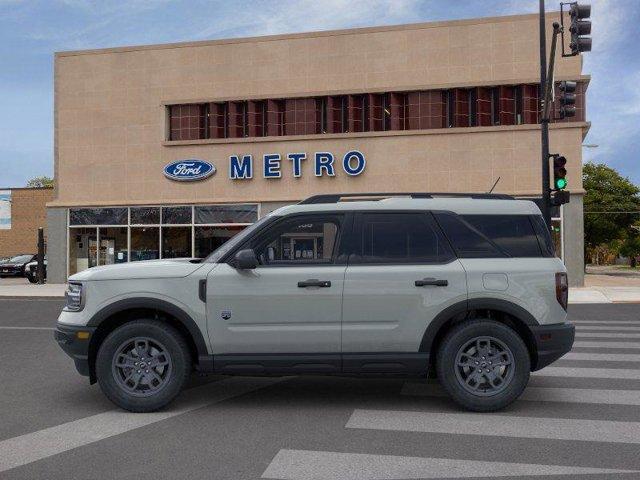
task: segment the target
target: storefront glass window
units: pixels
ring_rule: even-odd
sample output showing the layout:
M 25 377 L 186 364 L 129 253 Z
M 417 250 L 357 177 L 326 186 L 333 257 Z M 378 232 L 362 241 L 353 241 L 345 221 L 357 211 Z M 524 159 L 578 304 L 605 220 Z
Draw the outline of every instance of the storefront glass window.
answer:
M 223 227 L 209 227 L 195 226 L 195 251 L 194 256 L 197 258 L 205 258 L 213 251 L 239 232 L 245 228 L 244 226 L 232 227 L 227 226 Z
M 180 206 L 178 207 L 162 207 L 162 224 L 192 224 L 192 207 L 188 206 Z
M 128 221 L 127 216 L 127 208 L 117 207 L 119 208 L 92 208 L 70 209 L 69 216 L 69 221 L 70 225 L 126 225 Z
M 131 218 L 130 220 L 131 224 L 144 225 L 160 224 L 160 207 L 135 207 L 135 208 L 131 208 L 130 213 Z
M 131 261 L 150 260 L 159 258 L 159 227 L 131 227 Z
M 195 216 L 194 223 L 199 224 L 219 224 L 242 223 L 254 223 L 257 219 L 258 214 L 257 209 L 257 205 L 221 205 L 199 206 L 195 206 Z
M 93 266 L 165 258 L 193 257 L 204 258 L 247 226 L 258 221 L 258 204 L 227 204 L 219 205 L 192 206 L 79 208 L 69 210 L 69 244 L 68 275 L 73 274 Z
M 69 233 L 69 276 L 97 265 L 97 228 L 70 228 Z
M 127 231 L 127 227 L 107 228 L 99 228 L 99 265 L 108 265 L 118 263 L 123 263 L 128 261 Z
M 162 258 L 175 258 L 190 257 L 192 256 L 191 227 L 162 227 Z

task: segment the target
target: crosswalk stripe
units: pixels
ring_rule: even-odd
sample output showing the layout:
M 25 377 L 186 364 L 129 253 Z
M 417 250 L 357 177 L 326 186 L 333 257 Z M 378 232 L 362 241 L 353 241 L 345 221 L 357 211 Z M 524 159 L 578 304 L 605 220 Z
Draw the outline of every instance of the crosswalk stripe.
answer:
M 120 410 L 112 410 L 24 435 L 0 441 L 0 472 L 21 466 L 36 461 L 142 427 L 216 403 L 266 387 L 287 379 L 287 377 L 277 378 L 232 378 L 211 383 L 185 391 L 172 407 L 164 411 L 152 413 L 131 413 Z
M 545 377 L 591 378 L 616 379 L 623 379 L 640 380 L 640 369 L 603 369 L 593 368 L 571 367 L 555 367 L 551 366 L 532 373 L 532 376 Z
M 632 473 L 636 471 L 569 466 L 496 462 L 439 458 L 428 458 L 404 456 L 300 450 L 283 449 L 278 452 L 262 475 L 264 479 L 283 480 L 313 479 L 318 480 L 382 480 L 456 478 L 467 478 L 559 475 L 573 474 L 578 475 L 601 475 L 609 473 Z
M 640 354 L 621 354 L 599 353 L 592 353 L 570 352 L 561 357 L 561 360 L 569 360 L 592 361 L 617 362 L 640 362 Z
M 505 415 L 480 415 L 473 413 L 453 413 L 355 409 L 345 427 L 378 430 L 472 435 L 520 438 L 531 438 L 618 443 L 640 444 L 640 423 L 633 422 L 575 419 L 509 416 Z
M 627 405 L 640 406 L 640 390 L 597 390 L 587 389 L 536 387 L 528 386 L 518 400 L 542 402 L 577 403 L 619 405 Z M 405 382 L 401 391 L 401 395 L 410 396 L 445 397 L 447 396 L 446 392 L 436 383 Z
M 575 347 L 605 348 L 620 349 L 640 349 L 640 342 L 626 342 L 586 341 L 575 341 L 573 345 Z
M 576 339 L 587 338 L 591 338 L 612 339 L 620 338 L 629 339 L 640 339 L 640 333 L 622 333 L 600 332 L 589 332 L 579 331 L 575 336 Z
M 570 324 L 571 323 L 576 325 L 583 324 L 588 324 L 611 325 L 633 325 L 640 326 L 640 319 L 636 320 L 629 321 L 619 320 L 612 321 L 602 320 L 571 320 Z
M 599 326 L 592 325 L 586 326 L 576 325 L 576 331 L 600 331 L 604 330 L 604 331 L 627 332 L 640 332 L 640 327 L 616 326 L 603 326 L 597 325 Z

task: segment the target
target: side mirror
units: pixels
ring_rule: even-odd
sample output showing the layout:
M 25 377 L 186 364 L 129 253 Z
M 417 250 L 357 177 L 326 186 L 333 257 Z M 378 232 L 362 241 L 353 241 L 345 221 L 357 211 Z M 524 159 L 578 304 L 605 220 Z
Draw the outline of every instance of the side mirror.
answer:
M 235 255 L 234 260 L 234 264 L 235 268 L 240 269 L 255 269 L 258 265 L 258 260 L 253 249 L 246 249 L 238 251 Z

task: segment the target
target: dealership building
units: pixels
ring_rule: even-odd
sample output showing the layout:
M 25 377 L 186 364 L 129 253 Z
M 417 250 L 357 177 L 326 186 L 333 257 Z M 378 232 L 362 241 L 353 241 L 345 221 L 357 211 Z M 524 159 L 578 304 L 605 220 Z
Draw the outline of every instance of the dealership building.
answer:
M 48 273 L 50 282 L 64 282 L 67 276 L 92 266 L 149 259 L 192 256 L 203 257 L 239 231 L 276 208 L 319 193 L 366 192 L 488 192 L 497 180 L 494 191 L 532 199 L 541 195 L 538 22 L 536 14 L 248 38 L 56 53 L 55 60 L 55 197 L 48 205 Z M 590 77 L 581 73 L 582 57 L 557 57 L 555 80 L 577 80 L 577 115 L 572 118 L 553 122 L 550 127 L 551 151 L 566 155 L 571 202 L 554 211 L 553 230 L 558 253 L 569 269 L 572 285 L 583 283 L 583 202 L 581 144 L 590 124 L 586 121 L 585 94 Z M 309 238 L 291 239 L 292 254 L 317 255 L 318 245 Z M 548 16 L 548 38 L 558 14 Z

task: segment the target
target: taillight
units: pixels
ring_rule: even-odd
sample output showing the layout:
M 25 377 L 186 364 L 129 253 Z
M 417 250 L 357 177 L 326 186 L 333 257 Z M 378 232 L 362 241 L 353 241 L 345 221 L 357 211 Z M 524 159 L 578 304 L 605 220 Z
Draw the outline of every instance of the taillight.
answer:
M 563 272 L 559 272 L 555 274 L 556 293 L 556 297 L 558 302 L 566 312 L 568 301 L 568 278 L 567 273 Z

